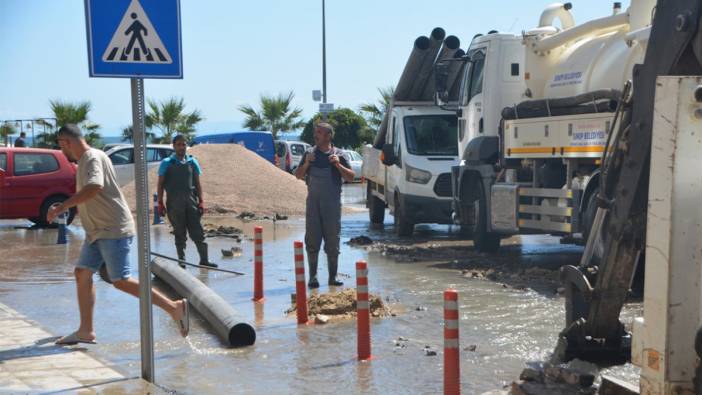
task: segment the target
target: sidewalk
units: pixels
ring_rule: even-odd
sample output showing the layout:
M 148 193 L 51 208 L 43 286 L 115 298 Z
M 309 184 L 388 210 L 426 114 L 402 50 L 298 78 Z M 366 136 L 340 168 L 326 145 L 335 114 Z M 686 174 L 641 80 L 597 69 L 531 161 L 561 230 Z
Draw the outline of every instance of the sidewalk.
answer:
M 129 378 L 125 376 L 89 354 L 80 346 L 55 346 L 54 342 L 57 337 L 45 331 L 38 325 L 0 302 L 0 393 L 29 393 L 126 394 L 164 394 L 168 392 L 139 378 Z

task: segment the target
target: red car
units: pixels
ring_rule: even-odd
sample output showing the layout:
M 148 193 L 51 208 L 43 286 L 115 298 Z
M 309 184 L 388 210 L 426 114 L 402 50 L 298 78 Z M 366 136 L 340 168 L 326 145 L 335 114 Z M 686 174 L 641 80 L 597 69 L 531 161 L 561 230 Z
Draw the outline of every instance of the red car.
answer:
M 61 151 L 45 149 L 0 147 L 0 219 L 17 219 L 26 218 L 40 226 L 47 226 L 46 217 L 49 208 L 52 204 L 64 201 L 76 192 L 76 165 L 70 162 Z M 68 223 L 72 221 L 76 212 L 74 207 L 69 214 Z

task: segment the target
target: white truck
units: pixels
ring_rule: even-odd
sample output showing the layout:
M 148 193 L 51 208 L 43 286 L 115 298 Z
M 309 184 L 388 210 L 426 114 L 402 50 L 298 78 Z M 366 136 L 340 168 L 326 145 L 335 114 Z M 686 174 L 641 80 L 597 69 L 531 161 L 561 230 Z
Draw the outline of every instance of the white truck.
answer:
M 501 238 L 516 234 L 539 233 L 559 235 L 575 240 L 573 236 L 579 232 L 586 239 L 596 211 L 596 200 L 599 187 L 599 165 L 623 86 L 631 76 L 633 65 L 643 58 L 655 0 L 632 0 L 630 8 L 621 13 L 619 2 L 615 3 L 613 15 L 574 25 L 570 3 L 549 5 L 542 13 L 538 27 L 519 36 L 494 32 L 474 38 L 467 53 L 457 110 L 460 164 L 452 168 L 453 220 L 471 234 L 477 251 L 492 252 L 498 251 Z M 446 92 L 442 78 L 448 74 L 437 71 L 437 104 L 442 105 Z M 554 20 L 558 18 L 563 28 L 554 27 Z
M 394 219 L 395 231 L 399 236 L 411 236 L 415 224 L 422 223 L 451 224 L 452 203 L 450 168 L 458 164 L 457 118 L 454 111 L 448 111 L 437 106 L 432 98 L 434 91 L 434 66 L 438 61 L 462 57 L 465 53 L 459 49 L 460 41 L 454 36 L 445 37 L 444 29 L 435 28 L 430 37 L 421 36 L 415 40 L 414 47 L 400 78 L 373 145 L 364 147 L 362 173 L 367 182 L 367 204 L 371 224 L 383 224 L 385 208 L 389 207 Z M 448 85 L 455 86 L 454 98 L 457 93 L 458 63 L 454 63 Z M 449 100 L 453 97 L 448 93 Z
M 400 236 L 411 236 L 416 223 L 428 223 L 451 224 L 451 190 L 450 167 L 458 164 L 457 119 L 455 112 L 442 110 L 431 102 L 403 103 L 396 102 L 390 112 L 389 128 L 383 150 L 377 149 L 370 145 L 366 146 L 363 153 L 363 175 L 367 182 L 367 201 L 371 223 L 382 224 L 384 220 L 385 206 L 389 206 L 394 219 L 395 231 Z

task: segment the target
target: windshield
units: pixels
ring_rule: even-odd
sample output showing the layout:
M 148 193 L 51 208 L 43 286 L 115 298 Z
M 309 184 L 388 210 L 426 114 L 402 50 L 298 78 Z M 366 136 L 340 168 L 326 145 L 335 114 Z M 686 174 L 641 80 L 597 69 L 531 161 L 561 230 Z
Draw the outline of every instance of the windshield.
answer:
M 410 154 L 427 156 L 432 155 L 441 155 L 456 156 L 458 153 L 457 130 L 457 119 L 456 115 L 428 115 L 426 116 L 408 116 L 404 118 L 405 135 L 407 143 L 407 150 Z

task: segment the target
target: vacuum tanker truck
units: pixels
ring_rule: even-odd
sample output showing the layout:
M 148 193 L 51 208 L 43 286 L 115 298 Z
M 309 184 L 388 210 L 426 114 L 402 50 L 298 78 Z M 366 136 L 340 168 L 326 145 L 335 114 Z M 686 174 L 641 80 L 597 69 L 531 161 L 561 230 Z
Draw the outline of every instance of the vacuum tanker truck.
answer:
M 599 189 L 599 166 L 624 84 L 631 78 L 633 65 L 642 60 L 645 52 L 655 0 L 632 0 L 628 9 L 622 12 L 620 3 L 615 3 L 611 15 L 575 25 L 570 3 L 549 5 L 542 13 L 538 27 L 519 35 L 492 33 L 474 38 L 465 57 L 458 98 L 458 147 L 460 163 L 451 170 L 453 221 L 471 233 L 477 251 L 492 252 L 498 250 L 501 238 L 516 234 L 540 233 L 559 235 L 576 242 L 575 234 L 581 234 L 586 240 L 595 217 L 597 193 Z M 448 95 L 445 81 L 451 68 L 445 61 L 436 70 L 436 104 L 443 105 Z

